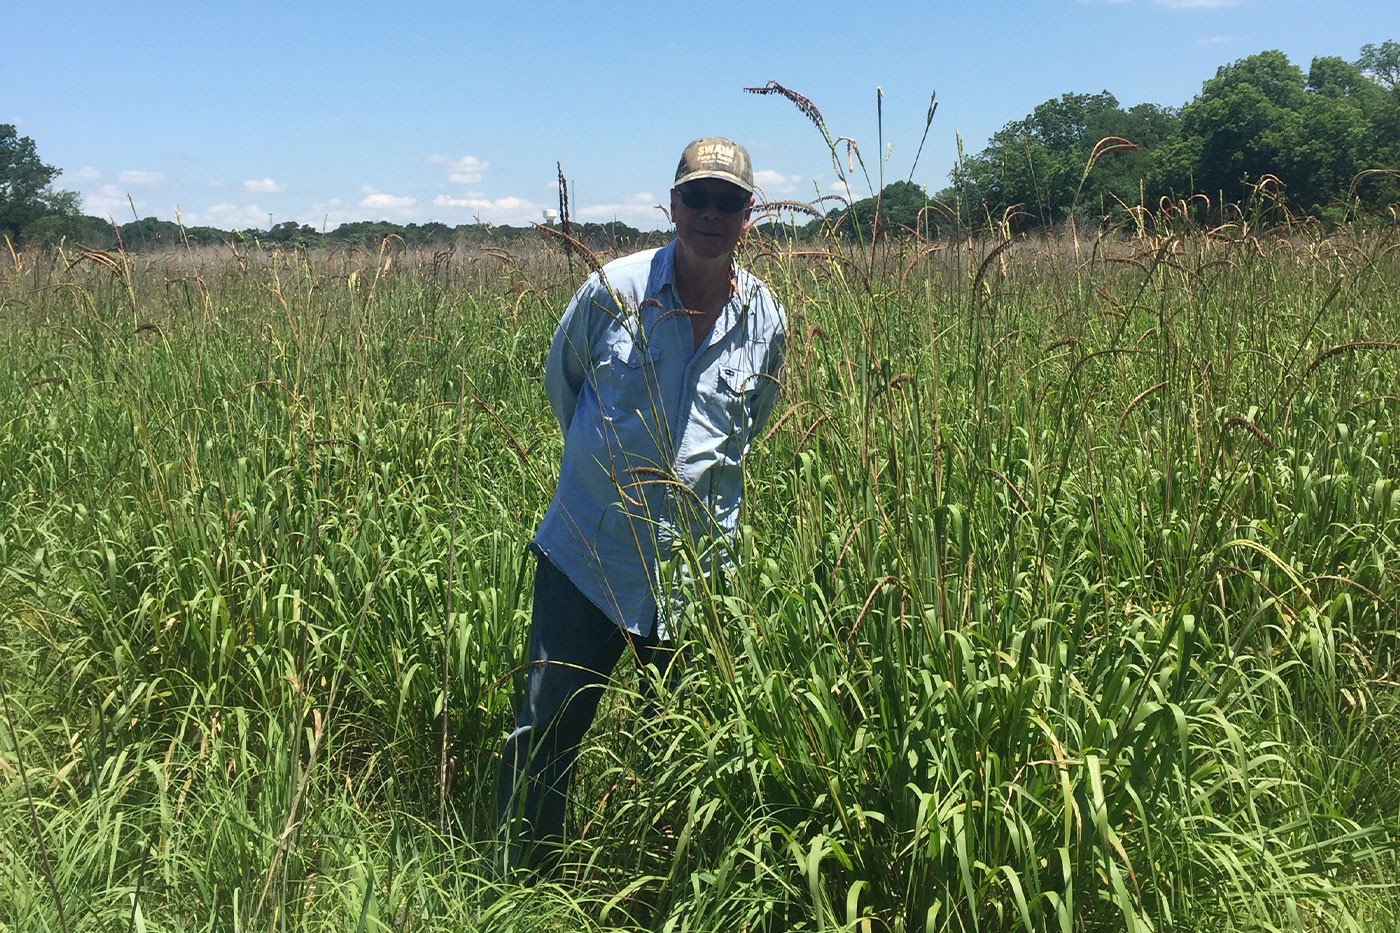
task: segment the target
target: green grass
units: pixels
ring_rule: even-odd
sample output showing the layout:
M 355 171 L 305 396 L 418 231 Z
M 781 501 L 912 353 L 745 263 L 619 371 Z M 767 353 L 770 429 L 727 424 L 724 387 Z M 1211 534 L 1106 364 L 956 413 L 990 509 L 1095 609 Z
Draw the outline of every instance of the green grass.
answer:
M 696 659 L 656 723 L 635 717 L 636 673 L 622 669 L 584 753 L 563 871 L 535 889 L 493 880 L 494 772 L 520 674 L 532 579 L 523 549 L 548 501 L 562 443 L 544 397 L 541 366 L 553 327 L 579 277 L 559 254 L 286 253 L 199 251 L 149 257 L 20 256 L 0 276 L 0 662 L 7 708 L 0 736 L 0 930 L 1372 930 L 1400 923 L 1396 686 L 1400 559 L 1400 261 L 1394 232 L 1328 240 L 1194 239 L 1070 245 L 1054 240 L 922 252 L 915 245 L 794 252 L 756 240 L 744 260 L 771 284 L 790 314 L 788 372 L 771 428 L 750 456 L 741 570 L 725 594 L 700 594 L 685 628 Z M 444 647 L 449 768 L 441 799 Z

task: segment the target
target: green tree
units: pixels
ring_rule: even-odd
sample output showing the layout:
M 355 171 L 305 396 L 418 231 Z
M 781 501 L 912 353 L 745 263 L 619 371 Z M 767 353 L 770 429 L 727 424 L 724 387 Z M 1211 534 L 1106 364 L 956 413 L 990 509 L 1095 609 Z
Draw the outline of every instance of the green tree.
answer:
M 1364 75 L 1357 66 L 1335 57 L 1314 58 L 1307 80 L 1307 99 L 1302 109 L 1300 130 L 1287 175 L 1289 202 L 1316 215 L 1322 215 L 1328 206 L 1348 191 L 1357 173 L 1384 158 L 1384 134 L 1377 122 L 1389 108 L 1389 95 L 1379 84 Z
M 121 225 L 119 229 L 121 243 L 127 250 L 161 250 L 183 246 L 186 241 L 186 235 L 178 224 L 151 216 Z
M 0 233 L 18 240 L 27 225 L 48 214 L 69 209 L 76 214 L 76 196 L 69 192 L 53 192 L 49 186 L 60 170 L 42 162 L 38 156 L 34 141 L 28 136 L 19 136 L 13 124 L 0 124 Z
M 309 246 L 319 242 L 320 236 L 317 231 L 309 225 L 299 224 L 295 221 L 285 221 L 274 226 L 262 237 L 266 240 L 290 246 Z
M 37 200 L 43 213 L 25 223 L 17 237 L 27 244 L 50 246 L 67 241 L 89 245 L 88 240 L 104 241 L 102 235 L 94 236 L 94 229 L 88 221 L 93 220 L 83 216 L 78 203 L 78 194 L 72 191 L 63 190 L 42 192 Z M 104 222 L 105 240 L 111 240 L 111 227 Z
M 1287 180 L 1302 134 L 1302 112 L 1307 101 L 1303 72 L 1280 51 L 1267 51 L 1219 68 L 1215 77 L 1204 83 L 1201 94 L 1182 109 L 1183 133 L 1200 141 L 1195 181 L 1199 189 L 1214 199 L 1218 195 L 1227 201 L 1242 201 L 1250 191 L 1246 183 L 1268 174 Z
M 1391 90 L 1400 89 L 1400 42 L 1388 40 L 1379 45 L 1367 44 L 1362 46 L 1360 56 L 1356 64 L 1359 69 L 1371 77 L 1384 87 Z
M 1066 221 L 1072 209 L 1109 216 L 1118 210 L 1117 202 L 1134 204 L 1145 197 L 1151 202 L 1174 185 L 1180 158 L 1158 165 L 1156 154 L 1176 146 L 1180 139 L 1180 118 L 1175 110 L 1144 103 L 1124 111 L 1111 93 L 1104 91 L 1097 94 L 1065 94 L 1041 104 L 1026 118 L 1008 124 L 993 136 L 987 149 L 967 161 L 961 172 L 954 175 L 954 189 L 982 206 L 976 211 L 997 220 L 1008 209 L 1019 204 L 1032 225 Z M 1136 145 L 1137 149 L 1118 148 L 1086 172 L 1098 142 L 1116 136 Z M 960 209 L 966 212 L 968 198 L 959 197 Z
M 883 235 L 898 229 L 920 230 L 920 213 L 928 203 L 923 187 L 901 179 L 886 185 L 879 198 L 871 197 L 861 199 L 846 207 L 833 208 L 828 214 L 828 222 L 838 224 L 837 231 L 852 235 L 859 228 L 859 235 L 867 240 L 876 233 L 875 223 L 878 210 L 879 235 Z
M 988 148 L 970 161 L 972 183 L 993 214 L 1017 204 L 1045 225 L 1065 220 L 1079 191 L 1084 166 L 1096 141 L 1113 134 L 1123 114 L 1115 97 L 1106 90 L 1097 94 L 1066 94 L 1038 105 L 1028 117 L 1008 124 L 994 135 Z

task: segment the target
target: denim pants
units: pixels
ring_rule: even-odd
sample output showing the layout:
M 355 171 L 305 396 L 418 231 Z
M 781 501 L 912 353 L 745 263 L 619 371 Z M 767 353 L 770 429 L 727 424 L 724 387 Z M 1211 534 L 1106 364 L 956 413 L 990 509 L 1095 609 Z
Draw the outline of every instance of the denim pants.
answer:
M 538 555 L 525 690 L 514 730 L 505 740 L 498 780 L 498 821 L 505 840 L 505 868 L 537 869 L 545 866 L 562 845 L 568 788 L 583 737 L 592 722 L 612 670 L 626 650 L 633 654 L 642 668 L 654 663 L 673 687 L 684 665 L 674 662 L 677 652 L 671 643 L 658 644 L 654 635 L 644 638 L 623 630 L 583 595 L 545 556 Z M 650 690 L 647 678 L 642 690 Z

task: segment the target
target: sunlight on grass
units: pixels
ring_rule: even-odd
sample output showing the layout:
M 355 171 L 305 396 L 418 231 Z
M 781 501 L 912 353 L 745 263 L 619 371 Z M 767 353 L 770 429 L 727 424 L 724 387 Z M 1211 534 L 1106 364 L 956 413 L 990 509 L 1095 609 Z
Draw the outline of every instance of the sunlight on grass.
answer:
M 1400 605 L 1400 255 L 1393 230 L 1321 239 L 1217 235 L 1075 243 L 1058 241 L 786 245 L 754 235 L 743 258 L 787 305 L 789 362 L 779 407 L 749 462 L 740 574 L 725 593 L 701 594 L 684 633 L 696 650 L 682 689 L 653 723 L 635 717 L 636 674 L 621 670 L 582 756 L 569 845 L 560 875 L 532 889 L 494 879 L 495 759 L 510 720 L 528 620 L 530 576 L 524 548 L 549 498 L 562 444 L 540 382 L 550 334 L 576 283 L 561 252 L 430 254 L 198 250 L 153 256 L 19 254 L 0 274 L 0 671 L 6 703 L 0 760 L 0 930 L 1368 930 L 1397 923 L 1396 610 Z M 449 761 L 444 828 L 437 826 L 445 622 Z

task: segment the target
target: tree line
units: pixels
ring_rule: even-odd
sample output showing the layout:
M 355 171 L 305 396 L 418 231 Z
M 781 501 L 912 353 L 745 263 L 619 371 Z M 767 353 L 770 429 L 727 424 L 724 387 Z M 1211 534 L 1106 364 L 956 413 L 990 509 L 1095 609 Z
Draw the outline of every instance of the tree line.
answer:
M 291 220 L 273 225 L 270 229 L 226 231 L 206 226 L 185 226 L 151 217 L 116 225 L 90 217 L 78 218 L 85 232 L 67 234 L 67 241 L 97 248 L 112 248 L 120 244 L 123 249 L 134 251 L 255 241 L 275 246 L 293 248 L 376 248 L 388 238 L 397 238 L 406 247 L 442 248 L 469 244 L 508 247 L 522 239 L 539 239 L 534 226 L 520 227 L 482 223 L 452 225 L 436 222 L 402 224 L 386 221 L 358 221 L 343 223 L 325 232 Z M 617 221 L 605 223 L 570 223 L 570 236 L 592 248 L 636 248 L 654 236 Z M 58 240 L 51 235 L 40 242 L 50 245 Z
M 1145 224 L 1164 206 L 1195 215 L 1203 222 L 1219 222 L 1226 205 L 1241 205 L 1263 197 L 1293 214 L 1335 223 L 1358 211 L 1380 212 L 1400 206 L 1400 42 L 1365 45 L 1354 63 L 1335 57 L 1314 58 L 1306 74 L 1280 51 L 1267 51 L 1221 66 L 1193 100 L 1176 109 L 1145 103 L 1126 108 L 1107 90 L 1094 94 L 1067 93 L 1038 105 L 1027 117 L 1006 124 L 979 153 L 959 160 L 949 185 L 931 196 L 910 182 L 895 182 L 874 196 L 834 209 L 806 226 L 871 231 L 877 208 L 885 228 L 902 226 L 934 234 L 996 225 L 1020 230 L 1060 225 L 1072 218 L 1085 224 L 1115 219 Z
M 1364 45 L 1355 62 L 1336 57 L 1314 58 L 1306 74 L 1280 51 L 1265 51 L 1220 67 L 1191 101 L 1177 108 L 1144 103 L 1124 108 L 1111 92 L 1061 94 L 999 130 L 979 153 L 959 160 L 946 187 L 933 194 L 909 181 L 894 182 L 870 197 L 837 207 L 803 225 L 772 223 L 778 235 L 806 238 L 825 228 L 873 235 L 877 217 L 886 230 L 905 227 L 933 237 L 991 226 L 1020 230 L 1129 217 L 1141 224 L 1165 203 L 1199 215 L 1204 222 L 1219 217 L 1224 205 L 1245 203 L 1262 192 L 1292 213 L 1336 223 L 1358 210 L 1377 212 L 1400 204 L 1400 41 Z M 447 246 L 460 243 L 507 245 L 536 234 L 532 226 L 354 221 L 324 232 L 289 220 L 264 231 L 227 231 L 205 226 L 187 227 L 150 217 L 121 224 L 81 214 L 77 193 L 52 187 L 60 171 L 40 161 L 32 138 L 19 136 L 12 125 L 0 124 L 0 234 L 19 244 L 74 243 L 98 248 L 157 249 L 251 238 L 287 246 L 375 246 L 392 235 L 410 246 Z M 571 234 L 588 245 L 634 248 L 658 238 L 616 221 L 571 225 Z

